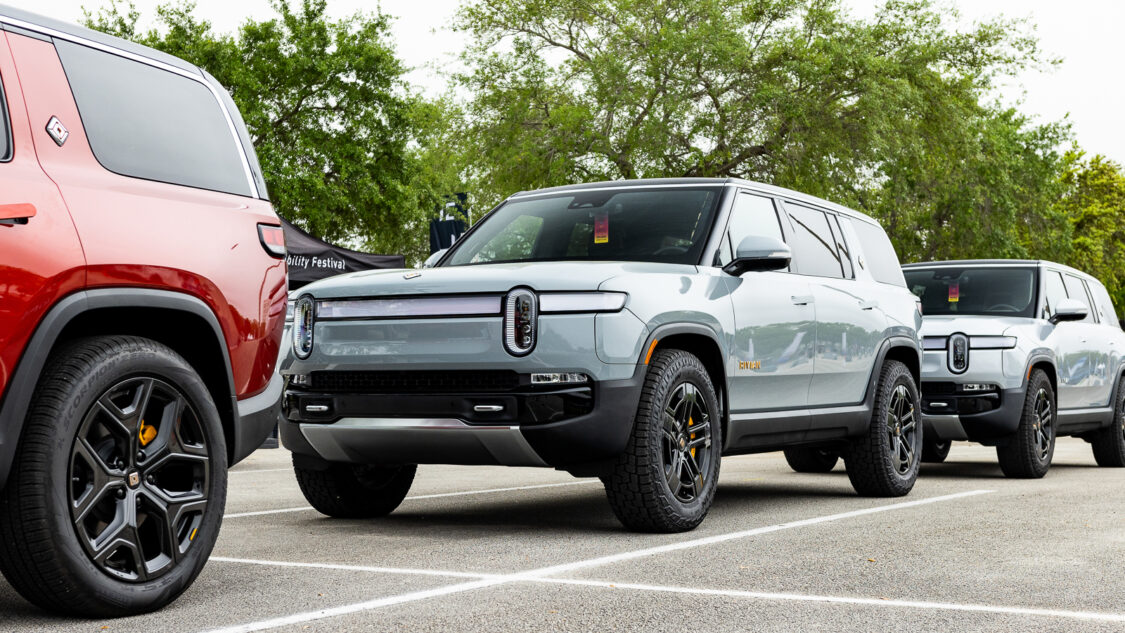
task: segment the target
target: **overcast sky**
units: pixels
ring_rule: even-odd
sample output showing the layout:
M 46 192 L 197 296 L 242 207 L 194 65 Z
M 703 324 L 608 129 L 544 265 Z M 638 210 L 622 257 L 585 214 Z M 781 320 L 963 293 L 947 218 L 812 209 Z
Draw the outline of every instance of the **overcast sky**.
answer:
M 1120 163 L 1125 163 L 1125 84 L 1120 66 L 1125 50 L 1121 30 L 1125 22 L 1125 1 L 1116 0 L 951 0 L 961 11 L 966 22 L 1002 15 L 1010 17 L 1028 17 L 1037 25 L 1042 47 L 1050 54 L 1065 59 L 1061 67 L 1047 73 L 1028 72 L 1003 89 L 1000 96 L 1008 105 L 1023 100 L 1022 110 L 1045 122 L 1069 117 L 1080 145 L 1091 153 L 1105 154 Z M 408 79 L 428 92 L 441 93 L 446 81 L 433 67 L 450 64 L 464 41 L 447 29 L 460 0 L 384 0 L 380 3 L 357 0 L 329 0 L 329 13 L 340 17 L 360 10 L 369 11 L 380 5 L 384 12 L 396 17 L 393 31 L 399 56 L 414 69 Z M 231 31 L 247 18 L 265 19 L 273 14 L 267 0 L 196 0 L 197 14 L 210 20 L 218 30 Z M 97 8 L 104 0 L 3 0 L 17 6 L 62 19 L 80 20 L 82 6 Z M 844 0 L 858 16 L 870 15 L 880 0 Z M 134 0 L 144 19 L 151 16 L 160 0 Z

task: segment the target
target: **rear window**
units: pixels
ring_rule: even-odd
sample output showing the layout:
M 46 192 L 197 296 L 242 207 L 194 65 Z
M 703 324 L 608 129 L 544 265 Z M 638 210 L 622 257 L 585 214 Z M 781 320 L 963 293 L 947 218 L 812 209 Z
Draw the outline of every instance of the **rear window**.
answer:
M 785 207 L 794 225 L 794 237 L 792 246 L 797 270 L 800 274 L 834 278 L 844 278 L 844 272 L 840 254 L 837 248 L 837 241 L 829 225 L 827 216 L 824 212 L 785 201 Z
M 200 82 L 146 64 L 70 42 L 56 40 L 56 47 L 72 90 L 93 154 L 106 169 L 127 176 L 247 196 L 250 191 L 239 146 L 213 93 Z
M 905 287 L 907 284 L 904 278 L 900 263 L 894 248 L 884 230 L 879 226 L 860 220 L 856 220 L 841 217 L 842 222 L 851 224 L 859 240 L 862 254 L 859 260 L 860 267 L 866 269 L 877 282 Z

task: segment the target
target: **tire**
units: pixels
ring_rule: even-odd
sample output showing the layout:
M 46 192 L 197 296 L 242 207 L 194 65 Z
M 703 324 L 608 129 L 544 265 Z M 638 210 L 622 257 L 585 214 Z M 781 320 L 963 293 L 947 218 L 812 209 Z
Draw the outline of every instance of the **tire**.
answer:
M 1054 391 L 1046 374 L 1041 370 L 1034 370 L 1030 377 L 1019 426 L 1007 443 L 996 448 L 999 463 L 1004 474 L 1011 478 L 1041 478 L 1048 472 L 1052 460 L 1056 437 L 1057 402 Z
M 398 507 L 406 496 L 413 482 L 417 469 L 416 465 L 390 466 L 359 465 L 335 463 L 320 471 L 293 466 L 299 486 L 306 499 L 317 511 L 334 518 L 355 519 L 375 518 L 388 515 Z
M 704 366 L 693 354 L 679 350 L 658 350 L 650 362 L 632 432 L 624 452 L 613 465 L 611 474 L 603 479 L 611 508 L 623 525 L 634 531 L 668 533 L 688 531 L 700 525 L 710 508 L 717 486 L 722 447 L 720 410 L 715 390 Z
M 1125 378 L 1119 381 L 1116 393 L 1116 409 L 1111 425 L 1094 433 L 1091 438 L 1091 443 L 1094 457 L 1097 464 L 1103 467 L 1125 467 Z
M 825 450 L 809 448 L 789 448 L 784 450 L 784 455 L 787 462 L 794 471 L 801 473 L 826 473 L 832 471 L 840 458 L 837 454 Z
M 847 473 L 854 489 L 862 496 L 881 497 L 896 497 L 908 494 L 916 481 L 919 470 L 923 428 L 921 424 L 918 391 L 914 378 L 903 363 L 888 359 L 881 368 L 871 422 L 865 435 L 853 442 L 844 453 Z
M 948 456 L 951 449 L 951 442 L 947 440 L 939 440 L 935 438 L 926 438 L 923 442 L 921 461 L 925 463 L 943 463 Z
M 184 359 L 164 345 L 141 337 L 116 336 L 81 339 L 50 357 L 32 398 L 8 484 L 0 496 L 0 571 L 23 598 L 48 611 L 86 617 L 116 617 L 151 612 L 173 601 L 193 583 L 212 551 L 221 523 L 226 499 L 227 451 L 219 413 L 203 381 Z

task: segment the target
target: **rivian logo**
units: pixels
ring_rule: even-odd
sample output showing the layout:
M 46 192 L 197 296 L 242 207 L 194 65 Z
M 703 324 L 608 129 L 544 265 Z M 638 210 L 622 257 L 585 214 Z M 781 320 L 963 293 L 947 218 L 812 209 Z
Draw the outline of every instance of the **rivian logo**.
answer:
M 739 361 L 739 370 L 761 370 L 761 361 Z
M 410 272 L 403 274 L 403 278 L 408 280 L 420 277 L 422 273 L 416 271 L 414 272 Z

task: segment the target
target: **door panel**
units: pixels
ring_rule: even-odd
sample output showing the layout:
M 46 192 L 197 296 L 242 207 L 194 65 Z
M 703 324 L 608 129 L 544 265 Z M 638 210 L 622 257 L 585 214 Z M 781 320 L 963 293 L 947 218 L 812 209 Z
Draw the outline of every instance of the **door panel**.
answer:
M 2 392 L 24 351 L 24 347 L 44 314 L 59 298 L 83 286 L 85 279 L 83 251 L 73 223 L 56 186 L 43 172 L 37 159 L 31 138 L 32 130 L 24 105 L 23 95 L 7 42 L 10 35 L 0 30 L 0 80 L 13 139 L 9 160 L 0 164 L 0 215 L 11 219 L 0 223 L 0 392 Z M 46 350 L 29 350 L 28 353 L 46 353 Z
M 877 299 L 863 289 L 866 285 L 851 279 L 838 280 L 818 278 L 811 281 L 816 303 L 817 328 L 816 333 L 815 371 L 810 386 L 809 407 L 855 404 L 863 401 L 886 325 L 886 319 Z

